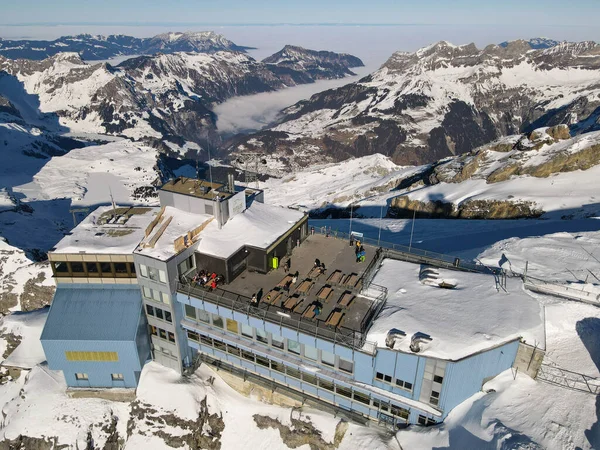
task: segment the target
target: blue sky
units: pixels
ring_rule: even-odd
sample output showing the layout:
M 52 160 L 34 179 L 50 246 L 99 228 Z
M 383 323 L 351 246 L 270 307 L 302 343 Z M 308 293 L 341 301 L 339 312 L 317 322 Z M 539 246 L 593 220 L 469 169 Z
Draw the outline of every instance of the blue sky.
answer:
M 46 23 L 79 24 L 83 23 L 106 24 L 223 24 L 322 23 L 368 24 L 395 23 L 448 24 L 529 25 L 553 25 L 583 27 L 598 27 L 597 21 L 600 16 L 600 0 L 574 0 L 569 2 L 564 0 L 506 0 L 502 1 L 480 0 L 422 0 L 418 1 L 398 0 L 168 0 L 21 0 L 2 2 L 0 24 L 8 25 Z

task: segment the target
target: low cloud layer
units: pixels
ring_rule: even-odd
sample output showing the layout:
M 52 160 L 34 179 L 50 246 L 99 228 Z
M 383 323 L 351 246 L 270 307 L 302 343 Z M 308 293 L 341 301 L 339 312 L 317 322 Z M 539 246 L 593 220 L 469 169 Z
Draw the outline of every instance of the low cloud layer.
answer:
M 219 132 L 227 135 L 258 130 L 271 123 L 276 119 L 281 110 L 301 100 L 310 98 L 313 94 L 344 85 L 352 82 L 373 71 L 375 67 L 363 67 L 352 69 L 358 75 L 337 80 L 324 80 L 313 83 L 284 89 L 276 92 L 237 97 L 230 99 L 214 108 L 214 112 L 218 115 L 217 125 Z

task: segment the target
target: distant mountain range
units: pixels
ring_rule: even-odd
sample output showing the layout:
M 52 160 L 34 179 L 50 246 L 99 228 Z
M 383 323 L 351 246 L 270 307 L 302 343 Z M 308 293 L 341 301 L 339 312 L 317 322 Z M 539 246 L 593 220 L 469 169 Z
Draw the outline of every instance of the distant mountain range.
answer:
M 244 52 L 252 47 L 238 46 L 220 34 L 209 31 L 202 32 L 171 32 L 157 35 L 150 38 L 140 38 L 124 35 L 111 35 L 107 36 L 84 34 L 73 36 L 64 36 L 52 41 L 34 40 L 5 40 L 0 38 L 0 55 L 13 59 L 23 59 L 42 60 L 63 52 L 74 52 L 79 54 L 82 59 L 90 61 L 97 60 L 102 60 L 124 55 L 142 55 L 160 53 L 189 52 L 212 53 L 225 50 Z
M 594 42 L 563 42 L 553 45 L 547 41 L 548 48 L 535 49 L 543 40 L 524 41 L 518 40 L 502 45 L 490 45 L 480 50 L 473 44 L 458 46 L 442 41 L 412 52 L 395 52 L 379 70 L 359 80 L 338 88 L 324 91 L 285 109 L 277 123 L 268 128 L 250 135 L 233 139 L 227 146 L 234 162 L 236 152 L 262 152 L 273 160 L 274 174 L 322 163 L 379 153 L 390 156 L 396 164 L 407 165 L 427 164 L 448 156 L 462 154 L 503 136 L 527 132 L 540 127 L 567 124 L 573 135 L 600 129 L 600 45 Z
M 542 37 L 534 38 L 524 41 L 533 49 L 544 49 L 556 46 L 562 42 L 551 39 Z M 505 41 L 499 44 L 500 47 L 507 47 L 510 43 L 510 41 Z

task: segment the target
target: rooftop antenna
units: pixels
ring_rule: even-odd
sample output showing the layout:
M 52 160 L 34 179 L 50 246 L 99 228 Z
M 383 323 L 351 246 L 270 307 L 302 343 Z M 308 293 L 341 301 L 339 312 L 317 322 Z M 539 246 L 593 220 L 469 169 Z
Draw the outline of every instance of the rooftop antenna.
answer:
M 116 205 L 113 196 L 112 191 L 110 185 L 109 188 L 109 192 L 111 200 L 112 207 L 113 209 L 113 214 L 116 218 Z

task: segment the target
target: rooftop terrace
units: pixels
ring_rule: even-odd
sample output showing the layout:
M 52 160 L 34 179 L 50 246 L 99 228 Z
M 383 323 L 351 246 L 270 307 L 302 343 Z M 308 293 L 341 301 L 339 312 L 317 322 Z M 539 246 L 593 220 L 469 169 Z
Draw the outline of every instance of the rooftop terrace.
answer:
M 164 184 L 161 188 L 161 190 L 175 193 L 182 194 L 204 199 L 213 200 L 218 196 L 223 200 L 231 197 L 234 193 L 229 192 L 225 189 L 225 185 L 221 183 L 212 182 L 200 179 L 195 179 L 184 177 L 179 177 Z
M 366 332 L 385 300 L 385 289 L 374 289 L 369 297 L 360 294 L 364 272 L 373 265 L 377 248 L 366 246 L 366 261 L 357 263 L 354 248 L 349 246 L 348 241 L 330 238 L 320 235 L 308 236 L 301 246 L 295 248 L 291 257 L 291 266 L 289 274 L 285 273 L 283 261 L 279 268 L 264 275 L 246 270 L 231 283 L 210 292 L 201 287 L 185 284 L 179 286 L 179 292 L 213 303 L 245 311 L 249 314 L 287 325 L 320 337 L 360 348 L 365 345 Z M 326 272 L 321 274 L 313 268 L 316 257 L 326 265 Z M 293 275 L 297 270 L 299 274 L 296 283 L 290 284 L 289 290 L 284 289 L 287 282 L 291 283 Z M 259 300 L 257 308 L 252 303 L 252 297 L 255 293 Z M 319 306 L 321 310 L 318 314 L 314 306 Z M 375 350 L 367 345 L 366 351 Z
M 159 208 L 145 207 L 119 207 L 101 206 L 91 213 L 68 234 L 58 242 L 51 252 L 57 254 L 89 253 L 94 254 L 121 254 L 125 255 L 132 254 L 137 245 L 144 237 L 146 228 Z

